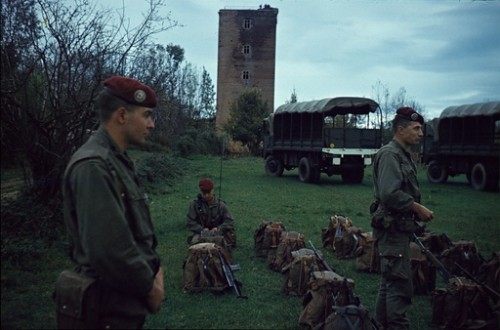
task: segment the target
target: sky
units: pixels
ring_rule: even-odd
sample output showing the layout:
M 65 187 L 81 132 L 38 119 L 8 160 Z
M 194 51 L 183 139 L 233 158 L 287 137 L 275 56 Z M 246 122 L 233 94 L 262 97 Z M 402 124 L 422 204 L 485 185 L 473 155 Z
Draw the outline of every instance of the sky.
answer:
M 500 100 L 500 1 L 402 0 L 266 0 L 262 1 L 246 0 L 165 0 L 165 6 L 161 8 L 159 14 L 170 17 L 181 25 L 155 36 L 155 41 L 164 44 L 172 43 L 181 46 L 185 51 L 185 60 L 200 69 L 205 68 L 217 87 L 217 65 L 219 9 L 258 9 L 260 5 L 268 4 L 278 10 L 276 39 L 275 108 L 289 100 L 294 90 L 299 102 L 339 96 L 356 96 L 377 98 L 376 86 L 386 87 L 392 97 L 402 88 L 406 89 L 406 99 L 415 101 L 422 106 L 424 115 L 430 118 L 436 117 L 448 106 Z M 130 16 L 131 22 L 147 10 L 147 0 L 106 0 L 107 5 L 120 7 L 125 6 L 125 15 Z

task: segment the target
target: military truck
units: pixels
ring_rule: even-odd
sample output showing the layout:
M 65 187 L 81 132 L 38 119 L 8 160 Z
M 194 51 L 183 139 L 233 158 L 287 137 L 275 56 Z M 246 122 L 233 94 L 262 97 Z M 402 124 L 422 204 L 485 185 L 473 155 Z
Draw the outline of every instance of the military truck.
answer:
M 423 148 L 423 160 L 427 167 L 427 180 L 432 183 L 445 183 L 449 177 L 465 174 L 472 187 L 477 190 L 497 190 L 499 186 L 500 133 L 500 102 L 486 102 L 480 103 L 446 107 L 440 115 L 425 126 L 425 136 Z
M 297 168 L 300 181 L 311 183 L 319 183 L 321 172 L 329 175 L 340 174 L 344 183 L 361 183 L 364 175 L 364 168 L 372 163 L 372 159 L 382 144 L 382 117 L 378 103 L 368 98 L 354 97 L 336 97 L 312 101 L 286 104 L 280 106 L 268 117 L 264 119 L 264 145 L 263 156 L 265 160 L 265 172 L 271 176 L 282 176 L 284 170 L 291 170 Z

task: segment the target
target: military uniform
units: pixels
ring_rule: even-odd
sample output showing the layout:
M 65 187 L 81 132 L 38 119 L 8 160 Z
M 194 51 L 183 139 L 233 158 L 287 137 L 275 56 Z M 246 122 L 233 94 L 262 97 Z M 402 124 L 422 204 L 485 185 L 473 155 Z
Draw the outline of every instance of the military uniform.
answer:
M 409 243 L 416 226 L 413 212 L 409 209 L 412 204 L 420 201 L 420 195 L 416 167 L 409 154 L 397 141 L 393 140 L 380 149 L 375 158 L 373 168 L 374 194 L 377 202 L 376 213 L 381 215 L 376 221 L 372 220 L 373 233 L 380 260 L 381 281 L 376 306 L 376 320 L 389 329 L 409 329 L 409 322 L 406 313 L 411 304 L 413 293 L 411 278 L 409 252 Z
M 65 221 L 73 244 L 72 256 L 82 272 L 97 279 L 100 290 L 100 319 L 109 321 L 101 326 L 111 325 L 115 327 L 141 327 L 147 313 L 146 297 L 153 286 L 153 280 L 160 267 L 160 260 L 155 250 L 157 243 L 146 197 L 140 187 L 133 163 L 125 152 L 121 151 L 102 126 L 73 156 L 66 170 L 63 188 Z
M 219 231 L 223 233 L 227 246 L 231 248 L 236 246 L 236 239 L 234 227 L 234 220 L 224 201 L 214 197 L 212 201 L 208 203 L 199 195 L 197 199 L 192 201 L 188 209 L 186 226 L 193 234 L 188 240 L 190 244 L 196 243 L 199 238 L 200 233 L 206 228 L 211 229 L 217 227 Z

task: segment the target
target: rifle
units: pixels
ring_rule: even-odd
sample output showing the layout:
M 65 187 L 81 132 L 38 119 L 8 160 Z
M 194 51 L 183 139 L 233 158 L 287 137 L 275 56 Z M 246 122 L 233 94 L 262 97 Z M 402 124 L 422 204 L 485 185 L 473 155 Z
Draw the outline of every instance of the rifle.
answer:
M 469 278 L 474 282 L 479 285 L 485 288 L 488 292 L 497 297 L 497 299 L 500 298 L 500 293 L 496 291 L 496 290 L 481 282 L 469 272 L 459 264 L 456 262 L 455 261 L 455 266 L 456 266 Z
M 326 270 L 333 272 L 335 272 L 335 270 L 330 267 L 324 260 L 318 252 L 311 241 L 312 240 L 308 240 L 308 242 L 315 255 L 318 260 L 323 266 Z
M 455 275 L 452 275 L 437 258 L 433 254 L 420 240 L 416 234 L 414 232 L 413 236 L 415 241 L 419 246 L 421 249 L 433 263 L 436 267 L 445 282 L 448 283 L 451 277 L 455 277 Z
M 249 298 L 247 296 L 243 296 L 240 289 L 241 284 L 234 276 L 234 271 L 238 271 L 240 269 L 239 264 L 235 265 L 229 265 L 226 260 L 225 256 L 219 251 L 218 252 L 218 253 L 224 273 L 227 282 L 229 286 L 233 288 L 238 298 L 242 298 L 245 299 Z

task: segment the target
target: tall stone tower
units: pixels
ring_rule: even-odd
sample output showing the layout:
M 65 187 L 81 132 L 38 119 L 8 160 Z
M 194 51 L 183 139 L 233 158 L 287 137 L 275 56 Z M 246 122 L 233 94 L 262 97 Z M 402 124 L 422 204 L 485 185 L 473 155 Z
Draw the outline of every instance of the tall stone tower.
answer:
M 224 124 L 230 119 L 230 107 L 246 89 L 256 88 L 260 90 L 264 101 L 266 100 L 270 114 L 274 108 L 275 61 L 276 45 L 276 30 L 278 9 L 265 5 L 256 10 L 242 9 L 237 10 L 229 9 L 223 9 L 219 11 L 218 69 L 217 78 L 217 105 L 216 124 L 218 131 L 222 130 Z

